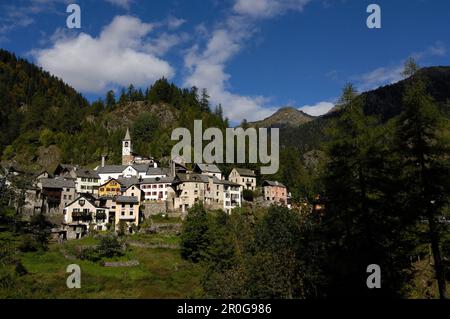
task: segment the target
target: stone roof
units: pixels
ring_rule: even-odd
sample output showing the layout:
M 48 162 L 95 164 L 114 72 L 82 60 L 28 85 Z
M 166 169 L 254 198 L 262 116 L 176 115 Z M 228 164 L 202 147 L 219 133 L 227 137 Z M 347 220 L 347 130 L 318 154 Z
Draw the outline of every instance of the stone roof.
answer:
M 220 180 L 216 178 L 214 180 L 215 185 L 216 184 L 226 185 L 236 187 L 241 187 L 241 185 L 227 180 Z
M 147 164 L 143 164 L 141 165 L 105 165 L 104 167 L 100 167 L 97 169 L 97 173 L 100 174 L 115 174 L 122 173 L 126 168 L 130 166 L 138 172 L 141 173 L 145 173 L 149 169 L 149 165 Z
M 118 203 L 129 204 L 139 204 L 139 202 L 138 197 L 124 196 L 119 196 L 116 198 L 116 202 Z
M 194 171 L 195 170 L 198 168 L 201 172 L 210 173 L 221 173 L 221 170 L 214 164 L 197 164 L 196 163 Z
M 285 188 L 287 187 L 281 183 L 277 181 L 264 181 L 263 184 L 263 186 L 282 187 Z
M 131 178 L 122 178 L 116 179 L 121 185 L 121 186 L 126 188 L 127 189 L 132 186 L 134 185 L 138 185 L 140 184 L 140 180 L 137 178 L 133 177 Z
M 170 184 L 173 182 L 174 178 L 172 177 L 164 177 L 162 178 L 150 178 L 144 179 L 140 181 L 140 184 Z
M 256 175 L 254 171 L 249 169 L 243 168 L 235 168 L 235 169 L 239 174 L 240 176 L 249 177 L 256 177 Z
M 100 174 L 107 174 L 122 173 L 123 171 L 127 166 L 117 165 L 105 165 L 104 167 L 100 167 L 97 169 L 97 173 Z
M 87 178 L 96 179 L 100 179 L 100 177 L 96 171 L 89 169 L 81 168 L 76 170 L 76 176 L 79 178 Z
M 166 175 L 166 176 L 170 174 L 170 168 L 159 168 L 161 167 L 156 168 L 152 167 L 148 167 L 147 171 L 146 169 L 146 174 L 149 175 Z
M 43 188 L 57 189 L 68 188 L 75 188 L 75 183 L 73 180 L 59 179 L 51 179 L 45 178 L 47 179 L 41 179 L 41 183 Z
M 209 177 L 204 175 L 196 174 L 177 174 L 175 179 L 174 182 L 177 183 L 186 183 L 190 182 L 195 183 L 209 183 Z

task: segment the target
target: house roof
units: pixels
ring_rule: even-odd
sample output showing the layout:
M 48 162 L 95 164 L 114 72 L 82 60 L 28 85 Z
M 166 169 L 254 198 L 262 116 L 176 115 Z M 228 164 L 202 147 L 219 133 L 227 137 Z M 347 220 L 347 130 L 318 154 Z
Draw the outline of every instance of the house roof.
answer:
M 97 169 L 97 173 L 100 174 L 107 174 L 122 173 L 123 171 L 126 167 L 121 165 L 105 165 L 104 167 L 100 167 Z
M 84 194 L 79 196 L 71 202 L 69 203 L 65 206 L 66 208 L 70 206 L 80 200 L 83 199 L 87 202 L 91 204 L 92 205 L 97 208 L 97 206 L 95 204 L 95 199 L 92 195 L 88 194 Z
M 166 176 L 170 174 L 170 169 L 168 168 L 159 168 L 161 167 L 156 168 L 152 167 L 148 167 L 146 174 L 151 176 L 152 175 L 164 175 Z
M 209 177 L 204 175 L 196 174 L 177 174 L 175 179 L 174 182 L 175 183 L 186 183 L 190 182 L 195 183 L 208 183 L 209 181 Z
M 131 204 L 137 204 L 139 203 L 139 199 L 137 197 L 125 196 L 119 196 L 116 198 L 116 202 L 118 203 Z
M 100 179 L 100 177 L 96 171 L 89 169 L 81 168 L 76 170 L 76 176 L 79 178 L 85 178 Z
M 249 169 L 243 168 L 234 168 L 239 174 L 240 176 L 251 177 L 256 177 L 256 175 L 254 171 Z
M 75 183 L 73 180 L 59 179 L 52 179 L 44 178 L 46 179 L 41 179 L 41 183 L 43 188 L 57 189 L 68 188 L 75 188 Z
M 214 180 L 215 185 L 216 184 L 226 185 L 236 187 L 241 187 L 242 185 L 228 181 L 229 180 L 220 180 L 216 178 Z
M 221 170 L 214 164 L 196 164 L 194 170 L 196 171 L 200 170 L 201 172 L 212 173 L 221 173 Z
M 127 189 L 132 186 L 140 184 L 140 180 L 138 178 L 134 178 L 135 177 L 131 178 L 120 178 L 116 180 L 121 184 L 121 186 L 126 188 Z
M 277 181 L 264 181 L 263 184 L 263 186 L 282 187 L 285 188 L 287 187 L 281 183 Z
M 149 178 L 141 180 L 140 184 L 170 184 L 173 182 L 174 178 L 172 177 L 165 177 L 161 178 Z

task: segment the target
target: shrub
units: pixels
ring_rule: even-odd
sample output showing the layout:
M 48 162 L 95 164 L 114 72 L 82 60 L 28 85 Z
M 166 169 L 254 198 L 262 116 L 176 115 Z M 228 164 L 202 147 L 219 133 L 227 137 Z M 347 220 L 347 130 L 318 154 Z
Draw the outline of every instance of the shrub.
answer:
M 24 235 L 22 238 L 22 240 L 18 247 L 20 251 L 25 253 L 28 252 L 35 252 L 39 250 L 40 246 L 38 242 L 36 241 L 32 235 Z
M 181 236 L 181 254 L 183 258 L 195 262 L 199 262 L 208 247 L 208 220 L 206 211 L 202 204 L 197 204 L 192 208 L 190 209 L 183 225 L 183 228 Z
M 113 236 L 105 236 L 100 239 L 100 243 L 97 249 L 97 251 L 100 257 L 107 258 L 111 258 L 117 256 L 121 256 L 122 254 L 122 247 L 117 237 Z
M 253 202 L 254 198 L 254 193 L 250 190 L 245 189 L 243 192 L 243 198 L 244 200 L 249 202 Z

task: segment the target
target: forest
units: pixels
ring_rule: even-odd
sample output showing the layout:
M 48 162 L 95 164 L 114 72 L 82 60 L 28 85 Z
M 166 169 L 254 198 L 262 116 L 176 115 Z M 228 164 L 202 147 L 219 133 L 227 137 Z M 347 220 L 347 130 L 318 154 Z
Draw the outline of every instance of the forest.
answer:
M 263 178 L 277 180 L 287 185 L 292 195 L 294 211 L 275 206 L 265 210 L 256 209 L 250 204 L 230 215 L 219 212 L 208 212 L 200 205 L 193 208 L 184 223 L 180 239 L 181 255 L 187 261 L 200 265 L 203 270 L 202 289 L 204 297 L 235 298 L 326 298 L 347 296 L 401 298 L 427 295 L 414 287 L 418 260 L 430 259 L 434 271 L 429 286 L 437 286 L 430 296 L 446 298 L 450 269 L 449 195 L 450 187 L 450 134 L 449 109 L 450 75 L 449 68 L 421 69 L 410 59 L 404 70 L 405 81 L 360 95 L 350 83 L 344 88 L 341 99 L 333 112 L 296 128 L 284 128 L 281 133 L 280 170 L 272 176 L 258 176 L 259 184 Z M 161 159 L 169 155 L 174 142 L 170 141 L 170 133 L 175 126 L 193 129 L 194 119 L 202 119 L 205 127 L 217 127 L 224 130 L 230 125 L 221 106 L 210 106 L 208 92 L 197 88 L 181 89 L 164 79 L 160 79 L 143 91 L 131 85 L 117 95 L 111 90 L 104 98 L 91 103 L 60 80 L 6 51 L 0 51 L 0 151 L 3 165 L 12 167 L 31 176 L 58 163 L 76 164 L 95 167 L 103 154 L 107 154 L 109 163 L 118 163 L 120 159 L 120 143 L 127 127 L 131 127 L 136 153 Z M 4 283 L 24 271 L 20 261 L 11 256 L 7 248 L 10 243 L 27 246 L 34 242 L 43 244 L 36 250 L 47 249 L 46 220 L 34 219 L 24 225 L 8 202 L 7 192 L 2 189 L 0 200 L 0 234 L 14 237 L 3 242 L 0 258 L 7 275 L 0 278 Z M 380 265 L 382 272 L 382 289 L 369 290 L 366 285 L 367 267 L 370 263 Z M 231 169 L 231 165 L 220 165 L 226 175 Z M 257 169 L 257 164 L 246 167 Z

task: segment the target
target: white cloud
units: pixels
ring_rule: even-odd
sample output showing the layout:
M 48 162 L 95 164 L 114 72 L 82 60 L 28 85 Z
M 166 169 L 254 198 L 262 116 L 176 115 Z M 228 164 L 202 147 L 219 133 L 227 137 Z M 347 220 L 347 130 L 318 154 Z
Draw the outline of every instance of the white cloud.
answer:
M 67 35 L 56 37 L 52 47 L 32 52 L 38 64 L 48 71 L 61 78 L 77 89 L 83 92 L 100 93 L 111 87 L 120 86 L 126 86 L 132 83 L 137 86 L 145 86 L 162 77 L 172 78 L 174 71 L 171 66 L 165 61 L 148 52 L 144 39 L 151 31 L 153 26 L 134 17 L 128 16 L 118 16 L 107 26 L 103 29 L 99 37 L 95 38 L 87 34 L 83 33 L 71 37 Z
M 167 22 L 169 29 L 173 30 L 178 28 L 187 22 L 186 21 L 186 20 L 172 16 L 169 16 Z
M 115 5 L 125 9 L 129 9 L 131 4 L 134 1 L 132 0 L 104 0 L 107 2 L 113 5 Z
M 199 88 L 207 88 L 213 105 L 222 104 L 225 116 L 238 123 L 244 118 L 250 121 L 258 120 L 269 116 L 277 110 L 274 106 L 268 106 L 269 98 L 261 96 L 251 96 L 241 95 L 231 92 L 229 85 L 230 75 L 225 71 L 226 65 L 235 55 L 239 53 L 256 30 L 254 19 L 248 18 L 266 18 L 283 13 L 288 10 L 302 10 L 304 5 L 310 0 L 285 1 L 277 0 L 263 0 L 257 1 L 249 0 L 237 0 L 233 8 L 233 13 L 220 24 L 210 32 L 203 26 L 199 29 L 202 36 L 206 33 L 207 43 L 203 48 L 198 44 L 193 46 L 185 56 L 185 66 L 189 72 L 184 81 L 185 86 L 195 86 Z
M 157 56 L 161 56 L 167 53 L 172 48 L 188 41 L 190 37 L 187 33 L 175 34 L 171 34 L 164 32 L 155 39 L 153 39 L 146 45 L 146 49 L 151 53 Z
M 323 115 L 327 113 L 335 106 L 334 103 L 323 101 L 325 102 L 321 102 L 314 104 L 316 105 L 306 105 L 298 109 L 301 111 L 312 116 L 319 116 Z
M 402 73 L 406 59 L 399 64 L 387 67 L 380 67 L 373 70 L 364 74 L 352 77 L 352 80 L 356 80 L 356 84 L 359 91 L 365 91 L 375 89 L 383 85 L 387 85 L 395 83 L 403 79 Z M 410 54 L 414 59 L 419 62 L 429 57 L 443 57 L 447 55 L 447 50 L 445 46 L 442 42 L 439 41 L 434 44 L 430 46 L 423 51 Z
M 403 64 L 391 67 L 380 67 L 376 69 L 354 78 L 357 79 L 357 86 L 359 91 L 363 91 L 370 90 L 377 88 L 383 85 L 392 84 L 397 82 L 402 79 Z
M 234 7 L 234 11 L 239 14 L 248 16 L 256 18 L 262 18 L 271 17 L 277 15 L 282 14 L 289 10 L 302 11 L 305 6 L 311 0 L 236 0 Z

